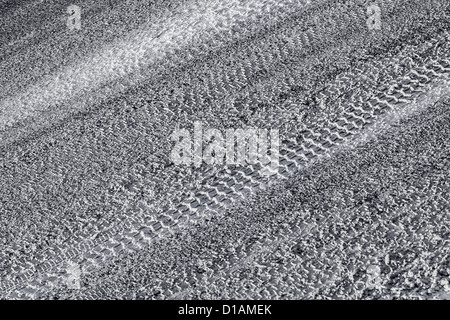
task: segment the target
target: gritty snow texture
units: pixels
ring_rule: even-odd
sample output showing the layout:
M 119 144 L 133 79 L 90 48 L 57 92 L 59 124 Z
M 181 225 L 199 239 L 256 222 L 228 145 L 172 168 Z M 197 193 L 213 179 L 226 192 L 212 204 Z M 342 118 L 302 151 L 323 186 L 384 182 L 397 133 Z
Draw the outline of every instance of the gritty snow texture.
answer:
M 0 298 L 9 299 L 450 299 L 450 63 L 449 4 L 447 0 L 377 0 L 381 12 L 380 29 L 369 29 L 367 8 L 375 2 L 363 0 L 234 0 L 76 1 L 81 10 L 81 30 L 69 30 L 66 25 L 68 1 L 1 1 L 0 6 L 0 217 Z M 259 164 L 182 166 L 171 162 L 172 132 L 179 127 L 192 131 L 195 121 L 201 121 L 205 129 L 269 128 L 280 130 L 280 169 L 268 176 Z

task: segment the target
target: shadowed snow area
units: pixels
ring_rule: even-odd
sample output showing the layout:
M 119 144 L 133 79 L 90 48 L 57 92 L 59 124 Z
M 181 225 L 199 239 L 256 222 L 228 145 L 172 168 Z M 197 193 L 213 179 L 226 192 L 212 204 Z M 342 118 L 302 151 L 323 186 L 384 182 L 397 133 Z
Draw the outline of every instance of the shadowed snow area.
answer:
M 72 31 L 66 24 L 68 1 L 1 2 L 0 7 L 0 105 L 0 299 L 449 299 L 450 295 L 450 162 L 450 12 L 448 0 L 378 0 L 379 18 L 371 0 L 337 0 L 305 1 L 276 0 L 141 1 L 77 1 L 81 11 L 81 29 Z M 193 165 L 176 164 L 170 156 L 177 142 L 171 138 L 176 130 L 184 129 L 197 147 L 195 124 L 225 135 L 226 130 L 275 129 L 279 134 L 278 167 L 267 170 L 260 161 L 239 165 L 226 163 Z M 221 140 L 216 135 L 200 149 L 204 158 L 213 143 Z

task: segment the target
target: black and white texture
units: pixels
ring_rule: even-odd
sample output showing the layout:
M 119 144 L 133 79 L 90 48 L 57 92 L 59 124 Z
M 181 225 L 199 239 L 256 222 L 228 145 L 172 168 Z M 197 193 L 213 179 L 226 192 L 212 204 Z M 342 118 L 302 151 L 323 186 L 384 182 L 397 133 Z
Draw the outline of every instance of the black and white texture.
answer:
M 448 0 L 156 0 L 152 1 L 128 0 L 1 0 L 0 13 L 0 299 L 450 299 L 450 9 Z M 280 131 L 279 171 L 267 176 L 257 165 L 175 165 L 171 160 L 171 133 L 177 128 L 192 129 L 199 120 L 206 129 L 273 128 Z M 79 25 L 71 29 L 69 6 L 80 7 Z

